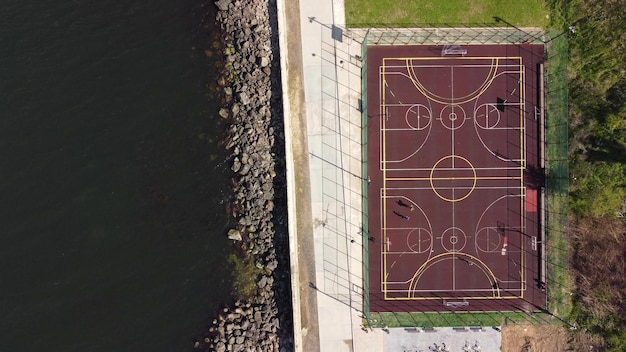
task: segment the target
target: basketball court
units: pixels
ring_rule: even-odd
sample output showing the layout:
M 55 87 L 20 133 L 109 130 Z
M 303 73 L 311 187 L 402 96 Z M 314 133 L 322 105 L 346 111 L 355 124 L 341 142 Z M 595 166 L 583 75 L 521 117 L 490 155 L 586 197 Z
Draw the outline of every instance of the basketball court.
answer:
M 372 46 L 367 48 L 367 56 L 368 214 L 369 305 L 372 312 L 393 311 L 424 312 L 447 311 L 531 311 L 545 309 L 546 303 L 542 254 L 541 208 L 543 173 L 541 137 L 543 122 L 541 88 L 544 55 L 542 45 L 439 46 Z

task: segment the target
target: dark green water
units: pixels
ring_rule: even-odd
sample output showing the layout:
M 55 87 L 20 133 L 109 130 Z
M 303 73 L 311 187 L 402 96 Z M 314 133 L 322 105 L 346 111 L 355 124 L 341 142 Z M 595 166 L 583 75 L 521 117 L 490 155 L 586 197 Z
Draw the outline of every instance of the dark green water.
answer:
M 214 66 L 202 53 L 208 37 L 199 26 L 198 2 L 188 0 L 116 1 L 62 1 L 6 0 L 0 7 L 0 351 L 191 351 L 194 338 L 198 338 L 217 308 L 230 300 L 230 279 L 224 259 L 230 248 L 224 235 L 228 220 L 224 205 L 227 192 L 223 151 L 214 143 L 223 129 L 215 117 L 218 104 L 207 99 L 205 84 L 215 79 Z

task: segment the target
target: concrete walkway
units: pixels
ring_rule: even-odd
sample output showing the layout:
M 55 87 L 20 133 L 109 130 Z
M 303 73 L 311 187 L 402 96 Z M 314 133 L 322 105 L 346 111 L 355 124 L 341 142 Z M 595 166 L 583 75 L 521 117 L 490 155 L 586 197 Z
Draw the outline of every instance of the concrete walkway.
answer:
M 365 216 L 362 205 L 362 194 L 367 185 L 367 175 L 363 174 L 362 155 L 362 118 L 360 110 L 362 38 L 365 32 L 361 30 L 351 31 L 345 29 L 343 0 L 296 1 L 277 0 L 285 120 L 290 240 L 295 340 L 296 351 L 363 352 L 408 350 L 413 351 L 427 350 L 445 343 L 456 350 L 481 346 L 483 351 L 498 351 L 500 344 L 500 333 L 494 330 L 470 329 L 461 332 L 457 329 L 447 328 L 422 332 L 418 329 L 397 328 L 388 330 L 363 328 L 363 240 L 367 241 L 367 235 L 362 232 Z
M 279 0 L 278 4 L 285 119 L 289 192 L 289 212 L 295 338 L 296 351 L 384 351 L 382 330 L 363 330 L 362 226 L 363 216 L 361 197 L 362 189 L 366 181 L 362 175 L 361 115 L 358 108 L 361 95 L 361 43 L 350 39 L 344 29 L 344 17 L 343 2 L 329 0 L 296 2 Z
M 362 190 L 367 178 L 362 173 L 361 114 L 359 108 L 361 93 L 361 43 L 351 39 L 345 30 L 343 1 L 338 0 L 300 1 L 300 19 L 308 153 L 315 263 L 315 283 L 308 288 L 316 292 L 319 323 L 320 351 L 382 351 L 384 334 L 381 330 L 362 330 L 363 319 L 362 232 L 363 215 L 362 204 Z

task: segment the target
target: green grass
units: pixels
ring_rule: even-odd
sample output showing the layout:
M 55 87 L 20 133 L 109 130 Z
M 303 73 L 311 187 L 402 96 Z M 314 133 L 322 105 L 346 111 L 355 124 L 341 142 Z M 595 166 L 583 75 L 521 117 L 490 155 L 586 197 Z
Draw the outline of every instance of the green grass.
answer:
M 546 28 L 550 23 L 547 10 L 542 0 L 520 0 L 516 1 L 502 0 L 447 0 L 443 1 L 423 0 L 345 0 L 345 6 L 347 27 L 375 27 L 384 25 L 437 24 L 445 25 L 481 23 L 494 23 L 493 17 L 497 16 L 517 26 Z
M 546 63 L 546 160 L 548 217 L 546 247 L 547 251 L 548 297 L 548 311 L 566 321 L 571 309 L 571 298 L 570 294 L 573 290 L 569 269 L 569 240 L 563 226 L 567 223 L 569 174 L 568 169 L 568 108 L 567 63 L 568 53 L 567 40 L 565 36 L 560 36 L 551 42 L 548 47 L 548 59 Z
M 549 217 L 548 224 L 548 234 L 546 246 L 548 253 L 547 252 L 548 271 L 547 275 L 549 283 L 548 292 L 548 310 L 553 314 L 567 321 L 571 310 L 571 302 L 572 298 L 570 294 L 574 291 L 570 273 L 568 260 L 569 256 L 569 243 L 565 233 L 560 230 L 563 226 L 563 222 L 558 216 L 554 215 Z M 550 206 L 557 209 L 567 209 L 567 198 L 560 197 L 555 195 L 549 195 L 547 200 Z
M 530 314 L 522 312 L 503 312 L 481 313 L 403 313 L 370 313 L 370 323 L 372 327 L 444 327 L 467 326 L 500 326 L 510 324 L 534 324 L 559 323 L 559 320 L 545 313 L 534 313 Z M 368 325 L 366 321 L 364 325 Z

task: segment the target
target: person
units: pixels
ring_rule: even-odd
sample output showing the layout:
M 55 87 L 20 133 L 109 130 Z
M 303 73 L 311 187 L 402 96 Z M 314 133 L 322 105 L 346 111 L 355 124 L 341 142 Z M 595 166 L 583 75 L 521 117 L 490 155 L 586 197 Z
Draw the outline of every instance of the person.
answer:
M 409 208 L 407 207 L 409 207 L 408 204 L 404 203 L 403 201 L 399 199 L 398 201 L 397 199 L 397 204 L 403 207 Z
M 414 211 L 414 207 L 415 206 L 411 205 L 405 203 L 401 200 L 397 200 L 397 204 L 403 207 L 410 209 L 410 211 Z

